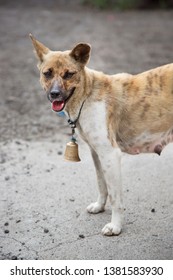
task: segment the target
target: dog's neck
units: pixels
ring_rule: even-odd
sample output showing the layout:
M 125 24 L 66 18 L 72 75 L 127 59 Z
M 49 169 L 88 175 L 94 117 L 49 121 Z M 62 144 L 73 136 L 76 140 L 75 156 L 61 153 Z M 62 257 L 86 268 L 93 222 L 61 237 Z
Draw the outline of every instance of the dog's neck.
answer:
M 68 123 L 71 127 L 73 131 L 74 131 L 74 130 L 76 127 L 78 122 L 83 108 L 85 101 L 86 100 L 84 100 L 80 108 L 76 119 L 72 120 L 69 113 L 68 114 Z
M 78 119 L 78 123 L 80 123 L 80 118 L 84 109 L 85 105 L 85 102 L 92 102 L 90 103 L 97 102 L 105 102 L 106 106 L 112 105 L 112 100 L 115 108 L 117 103 L 116 101 L 116 97 L 114 95 L 113 101 L 110 94 L 113 90 L 115 95 L 118 95 L 118 91 L 117 93 L 115 86 L 114 89 L 111 80 L 111 76 L 98 71 L 93 70 L 86 67 L 85 68 L 82 73 L 81 78 L 82 79 L 81 84 L 82 86 L 77 88 L 75 93 L 73 97 L 70 99 L 65 108 L 66 113 L 70 120 L 73 122 Z M 117 75 L 117 82 L 118 84 L 119 75 Z

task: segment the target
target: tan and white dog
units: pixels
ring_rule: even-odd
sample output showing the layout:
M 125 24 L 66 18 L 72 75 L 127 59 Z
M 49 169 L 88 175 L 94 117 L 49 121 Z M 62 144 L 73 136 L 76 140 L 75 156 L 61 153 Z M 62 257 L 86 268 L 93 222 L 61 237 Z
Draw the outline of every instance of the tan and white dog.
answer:
M 46 92 L 54 111 L 59 111 L 64 110 L 72 121 L 78 120 L 76 124 L 78 132 L 85 142 L 89 145 L 95 166 L 98 181 L 99 195 L 97 201 L 90 204 L 87 208 L 88 212 L 93 213 L 98 213 L 104 210 L 105 205 L 108 195 L 112 209 L 112 215 L 111 222 L 105 225 L 101 232 L 105 235 L 118 235 L 122 229 L 123 206 L 122 197 L 121 166 L 121 151 L 129 154 L 150 153 L 156 153 L 159 155 L 164 147 L 169 143 L 173 141 L 173 64 L 166 65 L 137 75 L 133 75 L 125 73 L 113 75 L 106 75 L 100 72 L 92 70 L 86 67 L 88 61 L 90 56 L 90 46 L 84 43 L 80 43 L 71 50 L 67 51 L 52 51 L 45 46 L 30 35 L 39 61 L 38 67 L 40 71 L 40 78 L 41 84 Z

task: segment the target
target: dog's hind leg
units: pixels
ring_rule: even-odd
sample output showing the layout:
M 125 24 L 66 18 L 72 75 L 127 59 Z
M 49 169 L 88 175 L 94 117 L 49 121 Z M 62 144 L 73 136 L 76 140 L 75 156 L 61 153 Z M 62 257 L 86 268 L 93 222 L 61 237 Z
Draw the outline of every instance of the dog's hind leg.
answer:
M 98 156 L 96 152 L 90 147 L 91 153 L 94 163 L 96 171 L 97 177 L 98 186 L 99 192 L 98 198 L 96 202 L 92 203 L 87 207 L 87 211 L 90 213 L 98 213 L 104 211 L 104 207 L 106 203 L 108 193 L 106 183 L 104 176 L 104 175 L 100 161 Z

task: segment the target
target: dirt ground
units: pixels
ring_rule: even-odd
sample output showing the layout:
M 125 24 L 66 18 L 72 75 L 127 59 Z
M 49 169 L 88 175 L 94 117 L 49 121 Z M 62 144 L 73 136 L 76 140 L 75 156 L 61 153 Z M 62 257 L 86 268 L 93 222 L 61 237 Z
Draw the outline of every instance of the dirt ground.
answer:
M 30 32 L 37 38 L 53 50 L 63 50 L 72 48 L 75 44 L 82 41 L 90 43 L 92 47 L 92 56 L 88 66 L 110 74 L 122 72 L 136 73 L 165 64 L 173 62 L 173 11 L 130 11 L 126 12 L 110 11 L 101 11 L 80 5 L 78 1 L 41 0 L 37 1 L 7 1 L 0 1 L 0 38 L 1 44 L 0 61 L 0 183 L 2 204 L 0 238 L 0 259 L 30 259 L 34 258 L 45 259 L 55 258 L 60 259 L 93 259 L 150 258 L 157 259 L 173 259 L 172 247 L 173 239 L 172 235 L 173 219 L 169 211 L 173 208 L 172 202 L 173 198 L 168 197 L 167 205 L 169 206 L 164 214 L 171 226 L 165 225 L 167 234 L 161 228 L 161 235 L 167 238 L 162 248 L 157 235 L 156 245 L 160 248 L 149 254 L 149 247 L 153 245 L 151 237 L 148 237 L 150 245 L 144 246 L 143 255 L 139 254 L 139 248 L 135 246 L 135 251 L 131 252 L 130 247 L 126 247 L 127 251 L 123 254 L 119 245 L 119 255 L 112 250 L 112 240 L 100 236 L 101 224 L 101 216 L 94 218 L 85 213 L 84 204 L 80 202 L 80 206 L 75 206 L 76 195 L 81 200 L 79 194 L 86 180 L 83 176 L 77 190 L 67 198 L 61 197 L 56 209 L 53 201 L 56 190 L 54 184 L 51 198 L 46 186 L 40 194 L 36 189 L 49 181 L 47 177 L 51 172 L 51 177 L 54 183 L 57 174 L 60 186 L 71 184 L 64 175 L 68 173 L 68 179 L 74 178 L 78 180 L 76 173 L 83 168 L 91 171 L 91 179 L 94 174 L 90 166 L 90 157 L 79 167 L 60 165 L 61 158 L 65 144 L 68 140 L 69 129 L 65 119 L 59 117 L 50 110 L 50 105 L 39 84 L 39 76 L 30 40 L 28 36 Z M 79 212 L 84 211 L 74 226 L 78 227 L 80 223 L 86 228 L 88 223 L 93 223 L 95 228 L 99 218 L 99 227 L 94 235 L 98 249 L 102 241 L 107 249 L 107 253 L 99 255 L 99 249 L 93 250 L 95 245 L 86 238 L 80 238 L 81 234 L 87 235 L 87 231 L 78 231 L 74 242 L 79 248 L 84 247 L 84 251 L 76 255 L 74 248 L 69 252 L 64 249 L 58 250 L 68 239 L 66 246 L 74 246 L 73 239 L 69 239 L 72 225 L 68 229 L 68 222 L 70 218 L 69 209 L 73 218 L 80 216 Z M 56 215 L 60 208 L 66 218 L 66 229 L 62 242 L 57 236 L 53 228 L 56 223 Z M 47 209 L 46 204 L 40 202 L 40 196 L 49 196 L 53 208 Z M 47 231 L 47 218 L 51 224 L 52 233 Z M 31 205 L 33 200 L 38 209 L 33 210 Z M 168 186 L 172 184 L 172 180 L 167 176 L 167 181 Z M 145 167 L 142 174 L 148 173 L 144 157 Z M 141 212 L 136 209 L 133 218 Z M 159 215 L 159 211 L 156 216 L 159 229 Z M 63 222 L 59 216 L 60 231 Z M 31 212 L 26 214 L 25 204 Z M 86 147 L 82 142 L 84 156 Z M 154 207 L 148 205 L 149 213 Z M 83 198 L 89 202 L 88 194 Z M 130 177 L 130 165 L 128 169 L 127 173 Z M 151 224 L 152 219 L 149 215 L 148 220 Z M 92 195 L 96 195 L 96 192 L 91 190 Z M 11 245 L 16 242 L 16 249 Z M 31 191 L 33 196 L 27 198 Z M 42 231 L 40 235 L 37 224 Z M 148 192 L 145 200 L 147 204 L 148 196 Z M 71 205 L 66 209 L 66 203 Z M 141 236 L 146 233 L 140 231 Z M 146 185 L 150 183 L 149 177 Z M 136 227 L 133 232 L 137 234 Z M 26 188 L 22 191 L 23 184 Z M 45 159 L 47 164 L 41 161 Z M 21 192 L 23 196 L 17 196 Z M 22 210 L 26 218 L 22 216 Z M 49 238 L 45 236 L 49 232 Z M 119 236 L 117 242 L 121 242 Z M 133 166 L 138 168 L 137 163 Z M 62 173 L 59 176 L 59 169 Z M 47 250 L 42 249 L 47 246 Z M 113 237 L 115 246 L 115 237 Z M 134 239 L 138 238 L 134 235 Z

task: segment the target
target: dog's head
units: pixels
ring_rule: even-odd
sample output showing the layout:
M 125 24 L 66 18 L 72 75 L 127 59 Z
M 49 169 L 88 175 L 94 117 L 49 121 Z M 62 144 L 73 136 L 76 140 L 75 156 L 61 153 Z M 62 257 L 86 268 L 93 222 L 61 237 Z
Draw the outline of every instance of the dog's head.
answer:
M 90 54 L 90 46 L 84 43 L 80 43 L 74 47 L 71 51 L 63 51 L 65 52 L 57 51 L 52 51 L 48 48 L 38 41 L 30 34 L 37 58 L 39 59 L 38 67 L 40 71 L 40 81 L 42 86 L 46 92 L 48 98 L 52 104 L 52 109 L 57 112 L 63 110 L 66 104 L 72 97 L 75 93 L 82 85 L 83 81 L 81 80 L 84 78 L 82 74 L 85 66 L 89 60 Z

